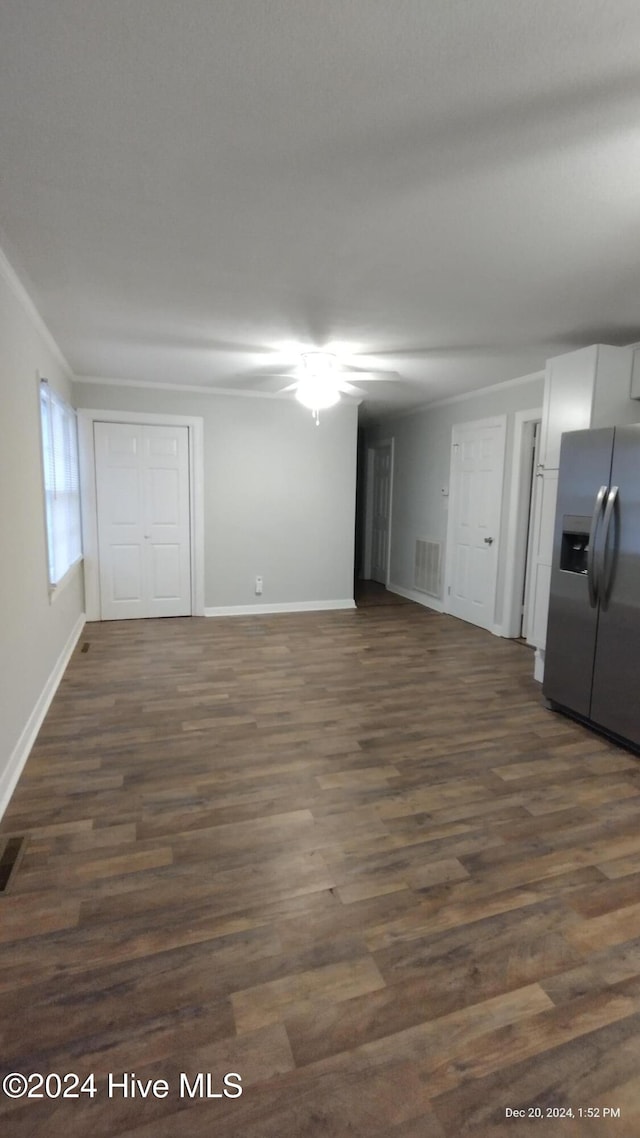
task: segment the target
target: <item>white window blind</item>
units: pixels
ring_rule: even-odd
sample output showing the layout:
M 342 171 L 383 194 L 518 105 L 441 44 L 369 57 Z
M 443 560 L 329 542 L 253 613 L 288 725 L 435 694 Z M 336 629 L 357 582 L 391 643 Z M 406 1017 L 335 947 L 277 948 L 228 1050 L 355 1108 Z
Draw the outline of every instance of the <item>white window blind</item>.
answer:
M 40 400 L 43 448 L 43 459 L 50 585 L 55 586 L 82 556 L 76 414 L 74 410 L 53 392 L 46 381 L 40 383 Z

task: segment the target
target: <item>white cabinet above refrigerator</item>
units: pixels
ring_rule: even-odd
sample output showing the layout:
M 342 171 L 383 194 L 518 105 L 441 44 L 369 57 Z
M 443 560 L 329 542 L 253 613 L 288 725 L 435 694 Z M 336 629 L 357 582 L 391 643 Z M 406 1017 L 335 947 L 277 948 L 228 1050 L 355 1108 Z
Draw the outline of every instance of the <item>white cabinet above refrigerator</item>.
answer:
M 542 445 L 541 462 L 544 469 L 558 469 L 562 434 L 569 431 L 604 426 L 610 426 L 630 421 L 631 378 L 633 359 L 633 349 L 604 345 L 592 345 L 548 360 L 545 373 L 545 390 L 542 427 Z

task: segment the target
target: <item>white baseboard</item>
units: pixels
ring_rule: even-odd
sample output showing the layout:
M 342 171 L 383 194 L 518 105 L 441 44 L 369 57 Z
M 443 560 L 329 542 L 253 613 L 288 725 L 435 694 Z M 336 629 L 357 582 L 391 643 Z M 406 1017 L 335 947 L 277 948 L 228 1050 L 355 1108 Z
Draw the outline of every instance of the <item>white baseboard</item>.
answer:
M 41 726 L 84 627 L 86 619 L 85 614 L 81 614 L 57 660 L 10 756 L 6 767 L 0 778 L 0 820 L 4 814 L 29 755 Z
M 204 609 L 205 617 L 246 616 L 286 613 L 296 613 L 318 611 L 352 609 L 356 607 L 354 599 L 342 599 L 340 600 L 325 600 L 268 604 L 210 607 Z
M 404 597 L 441 614 L 445 612 L 444 605 L 442 601 L 434 597 L 429 596 L 419 591 L 405 588 L 389 583 L 386 587 L 388 591 Z
M 534 679 L 539 682 L 542 683 L 544 679 L 545 661 L 545 649 L 536 648 L 535 652 L 534 673 Z
M 388 591 L 395 593 L 413 601 L 436 612 L 446 615 L 446 609 L 443 601 L 437 598 L 428 596 L 417 590 L 407 589 L 397 585 L 389 584 L 386 587 Z M 486 630 L 499 637 L 504 637 L 504 626 L 495 624 L 492 627 Z

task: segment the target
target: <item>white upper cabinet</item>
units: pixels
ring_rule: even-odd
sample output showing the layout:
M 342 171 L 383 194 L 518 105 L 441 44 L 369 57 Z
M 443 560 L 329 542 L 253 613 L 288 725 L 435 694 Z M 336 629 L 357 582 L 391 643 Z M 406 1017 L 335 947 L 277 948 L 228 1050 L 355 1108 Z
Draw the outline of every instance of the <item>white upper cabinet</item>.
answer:
M 631 401 L 631 380 L 633 353 L 632 349 L 601 345 L 593 345 L 548 360 L 546 369 L 544 406 L 543 411 L 541 464 L 545 470 L 558 469 L 562 432 L 604 426 L 612 426 L 635 420 L 637 414 Z

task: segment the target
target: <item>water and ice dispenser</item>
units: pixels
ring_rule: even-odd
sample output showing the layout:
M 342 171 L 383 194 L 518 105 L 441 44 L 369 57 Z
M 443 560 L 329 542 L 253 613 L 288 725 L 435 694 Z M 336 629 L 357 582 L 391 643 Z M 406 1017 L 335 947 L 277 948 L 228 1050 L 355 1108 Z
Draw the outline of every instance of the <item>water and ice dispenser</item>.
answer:
M 568 572 L 586 575 L 589 546 L 589 534 L 591 521 L 589 517 L 570 515 L 564 515 L 560 554 L 560 569 Z

